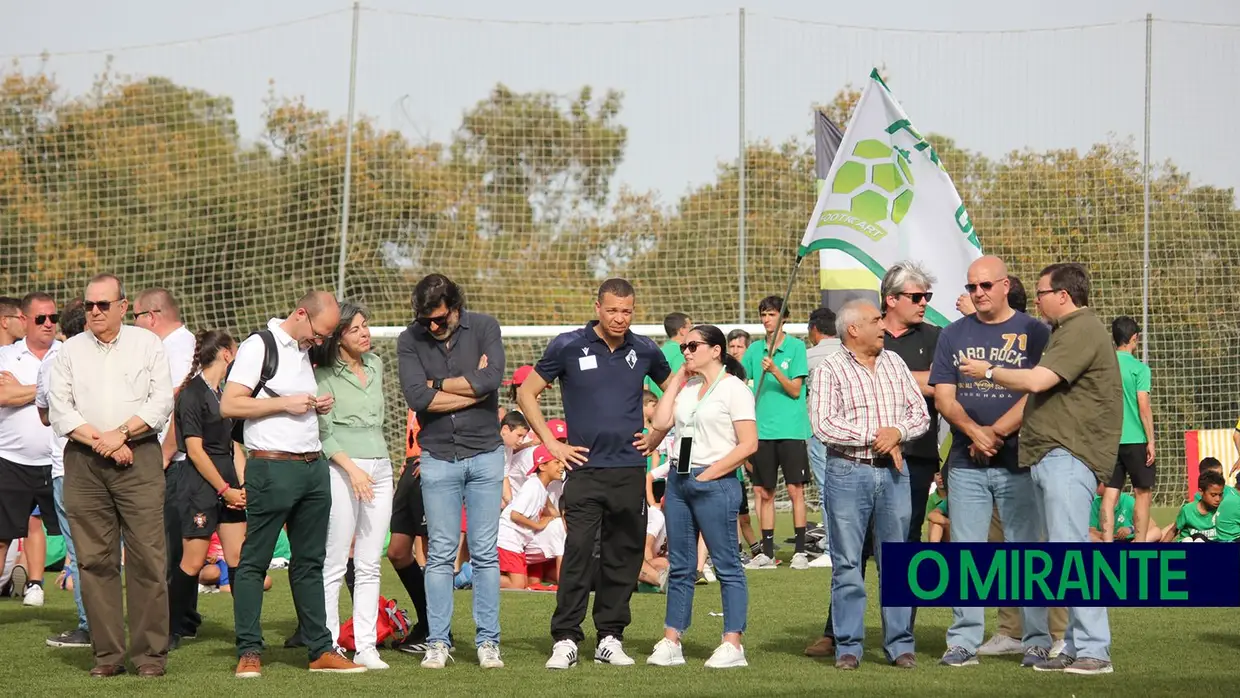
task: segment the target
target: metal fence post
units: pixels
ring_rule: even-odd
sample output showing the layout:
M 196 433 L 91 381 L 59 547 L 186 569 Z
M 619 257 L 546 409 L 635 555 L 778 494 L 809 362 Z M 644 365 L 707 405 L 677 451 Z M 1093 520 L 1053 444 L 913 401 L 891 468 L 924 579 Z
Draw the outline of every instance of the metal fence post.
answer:
M 355 1 L 353 7 L 349 89 L 346 130 L 346 149 L 342 189 L 342 204 L 340 228 L 340 243 L 336 295 L 339 300 L 343 300 L 345 292 L 345 280 L 348 238 L 348 227 L 351 199 L 351 181 L 353 129 L 354 121 L 356 77 L 360 11 L 360 3 Z
M 738 323 L 745 323 L 747 249 L 746 230 L 746 148 L 745 125 L 745 87 L 746 11 L 742 6 L 739 10 L 738 42 L 738 174 Z
M 1148 363 L 1149 339 L 1151 335 L 1149 323 L 1150 287 L 1150 216 L 1151 210 L 1150 177 L 1151 96 L 1152 74 L 1152 31 L 1153 23 L 1152 14 L 1147 13 L 1146 20 L 1145 55 L 1145 85 L 1143 167 L 1143 192 L 1144 201 L 1142 303 L 1142 329 L 1143 335 L 1141 344 L 1142 360 Z

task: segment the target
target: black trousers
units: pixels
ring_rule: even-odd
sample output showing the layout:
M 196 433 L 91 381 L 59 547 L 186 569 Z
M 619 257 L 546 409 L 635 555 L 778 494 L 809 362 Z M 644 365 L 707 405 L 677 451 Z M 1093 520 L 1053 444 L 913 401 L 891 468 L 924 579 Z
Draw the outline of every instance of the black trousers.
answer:
M 557 596 L 557 605 L 551 621 L 551 635 L 555 641 L 567 639 L 579 643 L 585 639 L 581 627 L 587 611 L 591 586 L 595 588 L 593 620 L 599 638 L 612 636 L 620 640 L 631 619 L 629 603 L 642 565 L 646 524 L 645 467 L 579 468 L 569 472 L 561 502 L 567 533 Z M 594 555 L 596 540 L 600 542 L 596 581 Z
M 911 500 L 911 515 L 907 542 L 920 542 L 925 518 L 929 490 L 934 480 L 934 476 L 939 470 L 939 462 L 937 458 L 928 458 L 909 456 L 904 459 L 909 472 Z
M 179 577 L 178 572 L 183 555 L 183 529 L 178 504 L 180 500 L 180 489 L 184 483 L 186 470 L 194 467 L 188 459 L 172 461 L 164 472 L 165 476 L 164 528 L 166 541 L 167 559 L 166 581 L 171 586 Z M 197 609 L 198 598 L 196 592 L 191 598 L 186 600 L 184 611 L 179 617 L 172 616 L 169 620 L 169 630 L 171 635 L 183 636 L 194 636 L 203 619 Z

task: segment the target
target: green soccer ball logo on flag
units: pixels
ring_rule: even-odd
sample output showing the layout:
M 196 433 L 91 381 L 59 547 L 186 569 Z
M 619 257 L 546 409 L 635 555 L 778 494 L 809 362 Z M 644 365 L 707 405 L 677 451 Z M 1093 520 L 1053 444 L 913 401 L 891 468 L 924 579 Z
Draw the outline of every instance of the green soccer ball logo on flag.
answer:
M 832 194 L 848 195 L 848 212 L 838 211 L 829 213 L 846 213 L 867 223 L 860 231 L 877 240 L 887 233 L 882 224 L 889 222 L 899 224 L 911 208 L 914 197 L 914 177 L 904 154 L 884 142 L 872 138 L 858 142 L 841 165 L 831 186 Z

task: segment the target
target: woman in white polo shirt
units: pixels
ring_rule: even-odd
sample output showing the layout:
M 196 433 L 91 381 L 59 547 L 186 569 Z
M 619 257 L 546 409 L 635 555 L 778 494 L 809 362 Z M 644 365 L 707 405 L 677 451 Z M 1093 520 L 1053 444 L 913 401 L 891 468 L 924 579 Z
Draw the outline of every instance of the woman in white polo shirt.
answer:
M 673 466 L 670 471 L 663 510 L 666 520 L 670 568 L 664 634 L 646 663 L 663 667 L 685 664 L 680 639 L 691 623 L 698 535 L 702 534 L 713 561 L 721 591 L 724 620 L 723 641 L 704 665 L 710 669 L 748 666 L 741 641 L 746 625 L 748 594 L 745 576 L 738 554 L 737 518 L 742 492 L 735 470 L 758 448 L 754 398 L 744 381 L 744 372 L 739 362 L 728 354 L 724 333 L 716 327 L 703 324 L 692 329 L 682 347 L 685 362 L 657 405 L 652 427 L 659 439 L 674 425 L 677 437 L 672 449 Z

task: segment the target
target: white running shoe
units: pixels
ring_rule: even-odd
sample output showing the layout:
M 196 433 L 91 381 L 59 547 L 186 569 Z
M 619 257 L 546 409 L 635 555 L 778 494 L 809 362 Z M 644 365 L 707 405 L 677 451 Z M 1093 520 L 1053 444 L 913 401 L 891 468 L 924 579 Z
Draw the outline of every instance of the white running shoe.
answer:
M 705 667 L 717 669 L 730 668 L 747 667 L 748 666 L 743 647 L 738 647 L 730 643 L 725 641 L 717 648 L 709 659 L 705 662 Z
M 28 585 L 25 590 L 23 597 L 23 606 L 32 607 L 42 607 L 45 601 L 44 596 L 44 591 L 42 585 Z
M 1024 648 L 1020 640 L 996 633 L 985 643 L 978 649 L 977 654 L 984 656 L 994 656 L 1023 654 Z
M 619 666 L 630 666 L 635 664 L 635 661 L 624 652 L 621 641 L 612 636 L 606 636 L 599 642 L 594 657 L 595 664 L 609 664 Z
M 753 557 L 750 562 L 745 565 L 745 569 L 750 570 L 775 569 L 777 566 L 776 562 L 763 553 L 760 553 Z
M 391 667 L 380 658 L 378 651 L 374 648 L 364 650 L 354 653 L 353 663 L 363 665 L 369 670 L 384 670 Z
M 452 660 L 447 644 L 442 642 L 434 642 L 429 644 L 424 658 L 421 663 L 422 668 L 429 669 L 443 669 L 448 661 Z
M 832 562 L 829 552 L 821 555 L 810 561 L 808 567 L 811 568 L 832 568 Z
M 712 565 L 708 562 L 703 569 L 703 575 L 708 583 L 717 583 L 717 578 L 715 572 Z
M 1049 652 L 1049 657 L 1054 658 L 1063 652 L 1066 646 L 1066 641 L 1061 639 L 1053 642 Z
M 794 570 L 805 570 L 810 568 L 810 563 L 807 556 L 804 552 L 800 552 L 794 554 L 790 562 L 790 568 Z
M 681 644 L 672 642 L 666 638 L 662 638 L 654 647 L 653 651 L 646 661 L 647 665 L 670 667 L 671 666 L 680 666 L 685 664 Z
M 570 640 L 560 640 L 554 644 L 552 654 L 544 666 L 548 669 L 559 670 L 568 669 L 576 665 L 578 661 L 578 649 L 576 643 Z
M 503 668 L 504 664 L 500 656 L 500 651 L 497 644 L 488 641 L 479 646 L 477 650 L 478 661 L 482 669 L 494 669 Z

